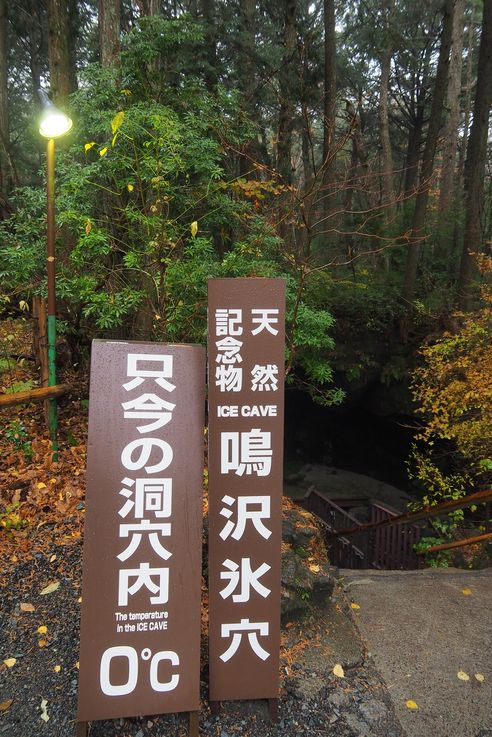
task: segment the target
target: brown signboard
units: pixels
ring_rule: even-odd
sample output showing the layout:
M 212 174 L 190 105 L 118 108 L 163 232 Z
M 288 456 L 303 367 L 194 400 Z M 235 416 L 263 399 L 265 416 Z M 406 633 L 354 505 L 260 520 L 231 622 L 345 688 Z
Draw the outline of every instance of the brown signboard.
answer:
M 218 279 L 209 281 L 209 627 L 210 697 L 211 701 L 278 697 L 280 626 L 281 509 L 283 452 L 285 282 L 277 279 Z
M 205 356 L 202 347 L 151 343 L 94 341 L 92 353 L 87 476 L 87 511 L 85 528 L 78 721 L 82 721 L 193 710 L 199 709 L 199 684 L 203 431 Z

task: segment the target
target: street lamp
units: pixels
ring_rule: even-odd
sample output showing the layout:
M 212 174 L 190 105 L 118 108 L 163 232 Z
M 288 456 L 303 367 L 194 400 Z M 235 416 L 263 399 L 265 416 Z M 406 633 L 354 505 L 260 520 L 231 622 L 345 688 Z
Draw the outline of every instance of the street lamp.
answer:
M 47 139 L 47 275 L 48 297 L 47 322 L 48 344 L 48 386 L 56 386 L 56 310 L 55 271 L 55 194 L 54 190 L 55 178 L 55 140 L 69 132 L 72 127 L 72 120 L 53 104 L 44 90 L 40 89 L 38 93 L 42 110 L 39 128 L 40 135 Z M 52 447 L 54 460 L 58 460 L 57 419 L 57 405 L 56 398 L 48 399 L 48 424 Z

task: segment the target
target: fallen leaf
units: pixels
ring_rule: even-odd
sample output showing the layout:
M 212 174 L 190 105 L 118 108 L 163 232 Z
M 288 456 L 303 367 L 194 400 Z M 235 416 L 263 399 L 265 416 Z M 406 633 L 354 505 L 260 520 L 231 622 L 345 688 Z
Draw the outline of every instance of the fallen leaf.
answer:
M 361 608 L 360 605 L 359 605 L 355 603 L 351 603 L 351 608 L 354 610 L 359 610 Z
M 40 490 L 40 489 L 47 488 L 45 484 L 43 482 L 39 482 L 36 487 L 36 488 Z
M 198 223 L 197 221 L 193 221 L 191 224 L 190 229 L 192 237 L 195 237 L 198 231 Z
M 411 700 L 407 700 L 406 703 L 407 708 L 412 710 L 416 710 L 419 708 L 417 703 L 415 701 Z
M 54 562 L 55 561 L 57 557 L 56 554 L 53 554 L 50 559 L 50 563 Z
M 481 683 L 485 681 L 485 679 L 484 675 L 480 673 L 476 673 L 475 676 L 474 676 L 477 681 L 481 682 Z
M 320 566 L 318 565 L 310 565 L 309 567 L 310 571 L 315 572 L 313 573 L 318 573 L 320 570 Z
M 14 657 L 3 660 L 3 662 L 8 668 L 12 668 L 16 663 L 17 662 L 16 658 L 12 658 Z
M 20 606 L 20 610 L 24 612 L 34 612 L 35 610 L 35 608 L 32 603 L 21 603 Z
M 13 555 L 12 555 L 10 559 L 12 563 L 13 562 L 18 562 L 18 558 L 15 554 Z
M 78 599 L 78 603 L 82 603 L 82 597 L 79 597 Z
M 461 680 L 465 681 L 469 681 L 470 680 L 470 676 L 465 672 L 464 671 L 460 671 L 457 673 L 457 677 Z
M 0 712 L 2 712 L 8 710 L 13 702 L 13 699 L 9 699 L 0 703 Z
M 40 706 L 41 710 L 41 718 L 43 721 L 48 722 L 49 720 L 49 716 L 47 712 L 47 704 L 48 702 L 44 699 L 43 699 Z
M 130 183 L 128 183 L 127 185 L 127 189 L 130 193 L 131 192 L 134 190 L 134 185 Z
M 41 589 L 40 595 L 44 595 L 52 593 L 57 590 L 60 584 L 60 582 L 59 581 L 55 581 L 48 585 L 42 590 Z
M 79 669 L 79 661 L 77 661 L 75 665 L 76 668 Z
M 43 625 L 40 625 L 37 630 L 38 634 L 46 634 L 47 632 L 47 626 Z
M 472 592 L 470 588 L 464 588 L 462 592 L 464 594 L 462 595 L 468 596 L 472 594 Z
M 40 648 L 44 648 L 46 646 L 47 642 L 47 640 L 43 638 L 41 638 L 38 642 L 38 644 Z
M 333 669 L 333 671 L 334 675 L 340 678 L 344 678 L 345 676 L 343 668 L 340 664 L 336 664 Z
M 61 671 L 61 666 L 59 665 L 55 665 L 54 668 L 54 672 L 56 672 L 57 673 Z

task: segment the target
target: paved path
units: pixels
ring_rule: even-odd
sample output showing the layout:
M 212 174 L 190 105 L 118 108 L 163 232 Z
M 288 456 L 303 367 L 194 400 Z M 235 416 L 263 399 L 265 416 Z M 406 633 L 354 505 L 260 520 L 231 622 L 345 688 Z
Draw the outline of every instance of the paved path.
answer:
M 402 572 L 386 571 L 340 571 L 349 599 L 361 607 L 353 611 L 374 663 L 386 682 L 398 717 L 409 737 L 492 737 L 492 569 L 481 571 L 446 569 Z M 418 703 L 418 710 L 412 711 L 406 707 L 407 699 Z M 468 681 L 460 680 L 456 674 L 462 671 L 471 676 Z M 480 674 L 485 678 L 481 683 L 474 674 Z

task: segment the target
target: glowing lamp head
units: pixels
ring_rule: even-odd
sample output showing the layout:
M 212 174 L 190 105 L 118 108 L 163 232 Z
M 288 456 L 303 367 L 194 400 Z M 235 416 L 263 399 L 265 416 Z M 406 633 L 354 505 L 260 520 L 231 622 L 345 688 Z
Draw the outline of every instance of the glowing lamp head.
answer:
M 38 94 L 41 102 L 42 111 L 39 128 L 40 135 L 46 138 L 57 138 L 62 136 L 69 132 L 73 124 L 71 118 L 66 115 L 53 104 L 44 90 L 38 90 Z

